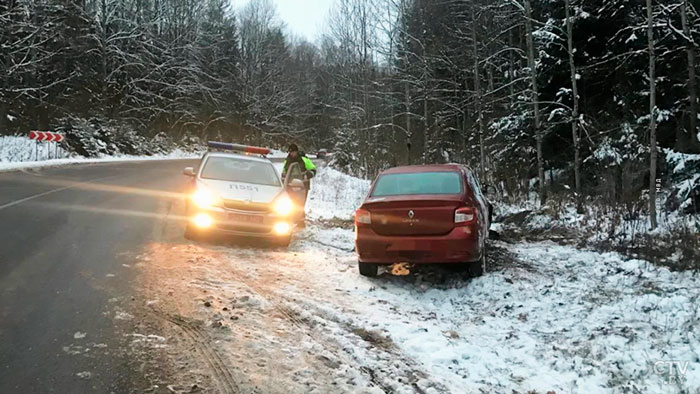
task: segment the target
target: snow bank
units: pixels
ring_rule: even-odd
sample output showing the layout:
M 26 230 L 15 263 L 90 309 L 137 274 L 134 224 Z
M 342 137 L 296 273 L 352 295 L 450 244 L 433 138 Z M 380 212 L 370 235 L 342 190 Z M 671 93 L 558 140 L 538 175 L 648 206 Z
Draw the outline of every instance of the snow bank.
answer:
M 0 163 L 11 162 L 43 161 L 51 159 L 62 158 L 67 158 L 69 153 L 59 147 L 58 152 L 54 143 L 38 143 L 26 137 L 18 136 L 0 136 Z
M 132 155 L 105 155 L 95 158 L 87 158 L 76 155 L 59 148 L 57 156 L 54 144 L 39 143 L 38 160 L 37 159 L 35 142 L 26 137 L 10 136 L 0 137 L 0 171 L 8 171 L 21 169 L 74 164 L 82 164 L 102 162 L 134 161 L 151 160 L 191 159 L 200 157 L 202 153 L 195 153 L 177 149 L 165 154 L 158 154 L 150 156 Z
M 312 186 L 307 203 L 307 216 L 312 219 L 322 219 L 327 220 L 331 219 L 352 220 L 355 211 L 360 205 L 368 192 L 370 185 L 370 181 L 350 176 L 332 168 L 328 167 L 323 167 L 318 170 L 316 177 L 312 180 Z

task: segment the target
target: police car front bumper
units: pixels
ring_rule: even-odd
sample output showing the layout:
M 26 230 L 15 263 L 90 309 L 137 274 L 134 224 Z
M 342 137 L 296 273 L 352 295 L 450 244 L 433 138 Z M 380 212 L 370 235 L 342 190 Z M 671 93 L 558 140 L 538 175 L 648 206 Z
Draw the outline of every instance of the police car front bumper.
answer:
M 212 208 L 202 209 L 198 208 L 193 210 L 188 218 L 193 225 L 200 231 L 205 232 L 252 237 L 275 238 L 281 238 L 290 236 L 295 226 L 293 216 L 285 217 L 269 212 L 256 212 L 236 210 L 221 208 Z

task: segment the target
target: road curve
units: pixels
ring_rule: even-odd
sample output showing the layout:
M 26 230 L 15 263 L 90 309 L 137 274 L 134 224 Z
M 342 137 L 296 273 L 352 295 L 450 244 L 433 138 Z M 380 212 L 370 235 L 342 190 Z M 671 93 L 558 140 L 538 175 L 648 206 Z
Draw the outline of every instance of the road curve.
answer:
M 110 301 L 130 297 L 134 276 L 122 268 L 128 254 L 136 254 L 154 238 L 162 220 L 163 205 L 172 205 L 183 185 L 182 168 L 195 162 L 181 160 L 132 162 L 68 166 L 28 171 L 0 173 L 0 393 L 125 393 L 144 390 L 147 384 L 134 362 L 119 345 L 125 335 L 116 330 L 114 319 L 107 315 Z

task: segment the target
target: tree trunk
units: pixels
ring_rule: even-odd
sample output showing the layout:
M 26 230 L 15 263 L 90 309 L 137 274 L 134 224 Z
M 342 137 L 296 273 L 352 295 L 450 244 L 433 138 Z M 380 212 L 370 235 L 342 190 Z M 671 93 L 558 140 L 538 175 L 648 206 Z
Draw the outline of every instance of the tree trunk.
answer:
M 566 10 L 566 21 L 568 49 L 572 87 L 573 105 L 571 122 L 572 136 L 574 148 L 574 164 L 575 188 L 577 203 L 577 207 L 580 208 L 581 194 L 580 159 L 580 138 L 578 129 L 579 113 L 579 102 L 577 80 L 577 74 L 574 56 L 573 39 L 573 30 L 571 13 L 570 0 L 566 0 L 565 4 Z
M 10 134 L 7 129 L 7 121 L 8 123 L 6 105 L 1 95 L 0 96 L 0 136 L 2 135 L 6 135 Z
M 477 21 L 473 5 L 471 9 L 472 27 L 472 39 L 474 63 L 474 83 L 476 95 L 476 104 L 475 102 L 479 131 L 480 166 L 480 176 L 483 182 L 486 174 L 485 167 L 484 131 L 484 120 L 482 104 L 481 77 L 478 52 L 477 37 L 476 33 Z
M 544 204 L 546 200 L 543 155 L 542 149 L 543 137 L 541 130 L 541 125 L 539 109 L 539 98 L 537 80 L 537 73 L 535 61 L 535 50 L 534 45 L 532 21 L 531 22 L 532 14 L 530 0 L 524 0 L 525 10 L 525 19 L 528 53 L 528 65 L 530 69 L 530 73 L 532 89 L 532 97 L 534 117 L 534 123 L 536 142 L 539 189 L 540 203 Z
M 509 76 L 508 80 L 509 88 L 509 101 L 511 108 L 516 101 L 514 91 L 514 86 L 513 82 L 515 78 L 514 77 L 514 72 L 515 68 L 514 63 L 512 50 L 508 50 L 508 58 Z M 513 36 L 513 32 L 510 30 L 508 34 L 509 38 L 509 44 L 510 48 L 514 48 Z
M 655 59 L 655 48 L 653 28 L 653 23 L 652 0 L 647 0 L 647 26 L 649 61 L 650 101 L 650 119 L 649 123 L 650 133 L 650 162 L 649 185 L 649 209 L 651 228 L 656 230 L 657 226 L 656 197 L 656 168 L 657 154 L 656 131 L 656 92 Z
M 681 17 L 684 34 L 688 39 L 686 48 L 687 54 L 688 70 L 689 114 L 689 130 L 687 137 L 690 141 L 691 151 L 700 152 L 700 141 L 698 141 L 697 116 L 698 115 L 697 104 L 696 77 L 695 66 L 696 62 L 695 55 L 695 46 L 690 28 L 688 22 L 688 16 L 689 0 L 684 0 L 684 4 L 681 8 Z M 682 147 L 685 141 L 677 141 L 677 147 Z
M 431 139 L 430 140 L 428 113 L 428 95 L 426 90 L 423 101 L 423 115 L 424 129 L 423 134 L 424 138 L 423 155 L 423 164 L 428 164 L 428 150 Z M 424 88 L 427 88 L 427 75 L 426 77 L 425 86 Z
M 411 109 L 410 102 L 410 90 L 408 80 L 405 83 L 405 96 L 406 118 L 406 134 L 407 160 L 407 164 L 411 166 L 411 151 L 412 143 L 411 124 L 410 113 Z

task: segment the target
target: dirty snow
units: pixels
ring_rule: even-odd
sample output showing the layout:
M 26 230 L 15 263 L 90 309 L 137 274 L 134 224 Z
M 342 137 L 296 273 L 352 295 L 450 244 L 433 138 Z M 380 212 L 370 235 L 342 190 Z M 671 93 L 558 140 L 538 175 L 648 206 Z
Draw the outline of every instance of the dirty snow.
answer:
M 92 375 L 92 373 L 88 371 L 84 371 L 76 373 L 76 376 L 82 379 L 86 380 L 91 379 Z
M 700 386 L 700 313 L 698 278 L 689 272 L 679 273 L 612 253 L 602 254 L 549 243 L 492 244 L 507 254 L 493 259 L 494 269 L 482 278 L 471 279 L 449 270 L 428 267 L 403 278 L 385 274 L 375 280 L 359 276 L 352 246 L 353 230 L 310 227 L 300 233 L 288 251 L 204 245 L 201 249 L 177 251 L 177 257 L 161 257 L 173 277 L 167 285 L 158 274 L 160 285 L 177 294 L 182 289 L 201 292 L 204 297 L 190 300 L 197 312 L 187 319 L 206 322 L 220 347 L 226 345 L 238 358 L 234 365 L 248 365 L 239 359 L 255 348 L 255 360 L 275 359 L 276 368 L 307 368 L 292 361 L 304 353 L 318 354 L 322 363 L 333 366 L 324 374 L 344 383 L 335 392 L 366 392 L 372 387 L 397 393 L 413 393 L 415 386 L 432 393 L 517 393 L 554 391 L 558 393 L 685 393 Z M 667 377 L 653 368 L 659 362 L 688 362 L 687 372 L 676 385 L 665 385 Z M 186 264 L 186 273 L 173 272 L 175 260 L 189 254 L 197 259 Z M 284 375 L 274 375 L 274 383 L 287 384 Z M 354 386 L 345 384 L 353 376 Z
M 74 339 L 81 339 L 85 338 L 87 334 L 83 332 L 77 331 L 79 332 L 75 332 L 73 336 Z
M 142 255 L 154 283 L 146 299 L 177 297 L 177 311 L 195 330 L 224 354 L 237 378 L 291 393 L 332 392 L 457 393 L 693 393 L 700 385 L 700 286 L 693 272 L 672 272 L 640 260 L 631 260 L 615 253 L 599 253 L 551 243 L 520 243 L 492 242 L 491 270 L 483 277 L 470 279 L 463 274 L 437 267 L 425 267 L 403 278 L 385 274 L 373 280 L 358 275 L 353 231 L 319 222 L 298 233 L 288 251 L 244 245 L 235 246 L 199 244 L 155 245 L 151 255 Z M 309 201 L 309 217 L 350 219 L 370 184 L 324 167 L 315 179 L 316 199 Z M 660 366 L 679 361 L 686 373 L 670 376 Z M 146 342 L 156 349 L 167 342 L 134 335 L 134 344 Z M 342 192 L 335 194 L 326 191 L 337 188 Z

